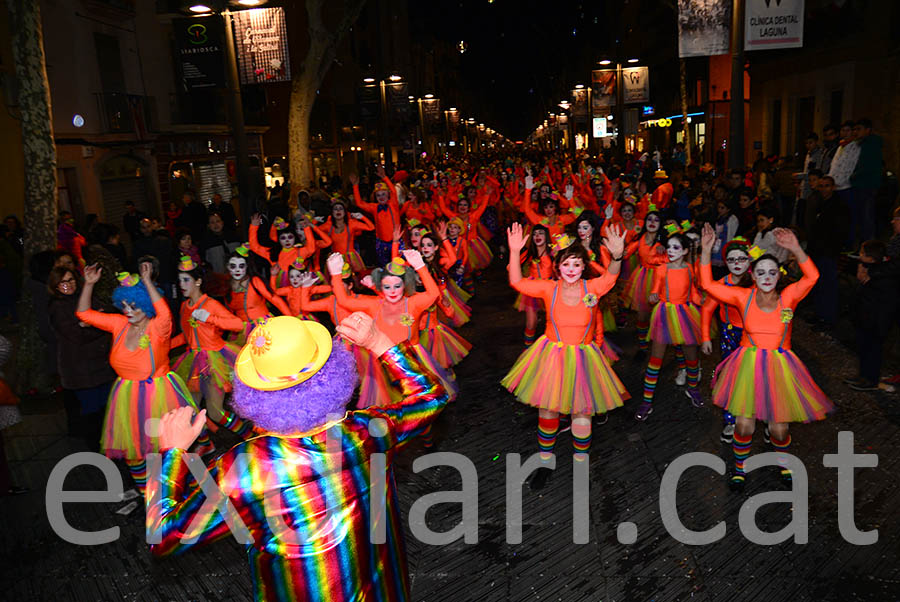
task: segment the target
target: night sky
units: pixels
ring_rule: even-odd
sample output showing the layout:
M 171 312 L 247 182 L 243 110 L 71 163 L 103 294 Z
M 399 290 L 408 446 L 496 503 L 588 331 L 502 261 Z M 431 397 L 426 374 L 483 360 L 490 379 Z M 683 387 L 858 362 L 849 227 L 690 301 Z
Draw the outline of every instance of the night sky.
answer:
M 431 2 L 411 2 L 410 13 L 421 13 L 430 32 L 440 39 L 453 42 L 465 40 L 469 48 L 461 57 L 461 71 L 465 87 L 460 103 L 465 117 L 470 114 L 512 139 L 523 139 L 544 119 L 548 111 L 559 112 L 558 104 L 577 83 L 589 84 L 591 70 L 602 55 L 615 55 L 617 40 L 620 53 L 635 56 L 643 51 L 642 65 L 660 60 L 660 48 L 650 49 L 650 27 L 665 27 L 664 43 L 672 57 L 676 56 L 674 10 L 669 16 L 664 1 L 642 3 L 638 0 L 539 0 L 439 0 Z M 652 38 L 660 43 L 660 33 L 654 30 Z

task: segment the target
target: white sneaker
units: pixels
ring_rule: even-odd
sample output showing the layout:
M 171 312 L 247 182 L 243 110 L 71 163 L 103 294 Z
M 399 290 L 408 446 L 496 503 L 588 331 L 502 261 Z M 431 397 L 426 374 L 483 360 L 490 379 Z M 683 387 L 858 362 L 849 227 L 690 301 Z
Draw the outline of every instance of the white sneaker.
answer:
M 675 381 L 676 386 L 685 386 L 687 381 L 686 369 L 679 369 L 676 376 Z

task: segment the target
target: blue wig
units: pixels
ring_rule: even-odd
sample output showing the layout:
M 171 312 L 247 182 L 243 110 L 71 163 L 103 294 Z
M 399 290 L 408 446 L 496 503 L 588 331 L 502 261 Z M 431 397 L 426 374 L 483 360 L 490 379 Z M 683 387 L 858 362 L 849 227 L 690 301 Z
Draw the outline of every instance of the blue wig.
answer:
M 142 282 L 132 286 L 119 286 L 113 291 L 112 298 L 113 303 L 117 308 L 121 309 L 124 302 L 132 304 L 145 313 L 150 318 L 156 317 L 156 313 L 146 287 Z M 157 286 L 157 291 L 164 296 L 161 290 Z

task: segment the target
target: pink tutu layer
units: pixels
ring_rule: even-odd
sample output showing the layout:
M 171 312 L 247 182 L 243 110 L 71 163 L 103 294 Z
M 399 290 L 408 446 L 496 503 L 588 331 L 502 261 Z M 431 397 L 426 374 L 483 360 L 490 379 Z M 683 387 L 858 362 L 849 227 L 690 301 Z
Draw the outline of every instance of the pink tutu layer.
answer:
M 694 304 L 674 304 L 661 302 L 654 307 L 651 317 L 650 323 L 649 340 L 666 344 L 689 345 L 696 345 L 700 343 L 700 312 Z

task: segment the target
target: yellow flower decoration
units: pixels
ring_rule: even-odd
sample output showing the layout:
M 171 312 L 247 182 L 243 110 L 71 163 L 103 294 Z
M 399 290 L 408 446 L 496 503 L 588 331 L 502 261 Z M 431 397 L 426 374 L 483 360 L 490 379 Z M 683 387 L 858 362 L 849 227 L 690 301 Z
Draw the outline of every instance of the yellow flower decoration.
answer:
M 145 349 L 149 348 L 151 343 L 149 335 L 145 334 L 144 334 L 139 341 L 139 346 L 141 349 Z
M 584 304 L 588 307 L 592 307 L 597 306 L 598 300 L 597 294 L 589 293 L 584 296 L 582 300 Z
M 267 352 L 271 346 L 271 336 L 266 330 L 258 327 L 252 335 L 252 339 L 249 343 L 252 345 L 251 350 L 253 354 L 258 356 Z
M 400 316 L 400 323 L 403 325 L 408 327 L 413 325 L 414 323 L 413 317 L 410 315 L 405 313 Z
M 781 309 L 781 323 L 787 324 L 791 322 L 793 318 L 794 314 L 793 310 L 789 308 Z
M 193 328 L 195 328 L 198 326 L 198 322 L 194 317 L 190 317 L 188 321 L 189 325 Z

